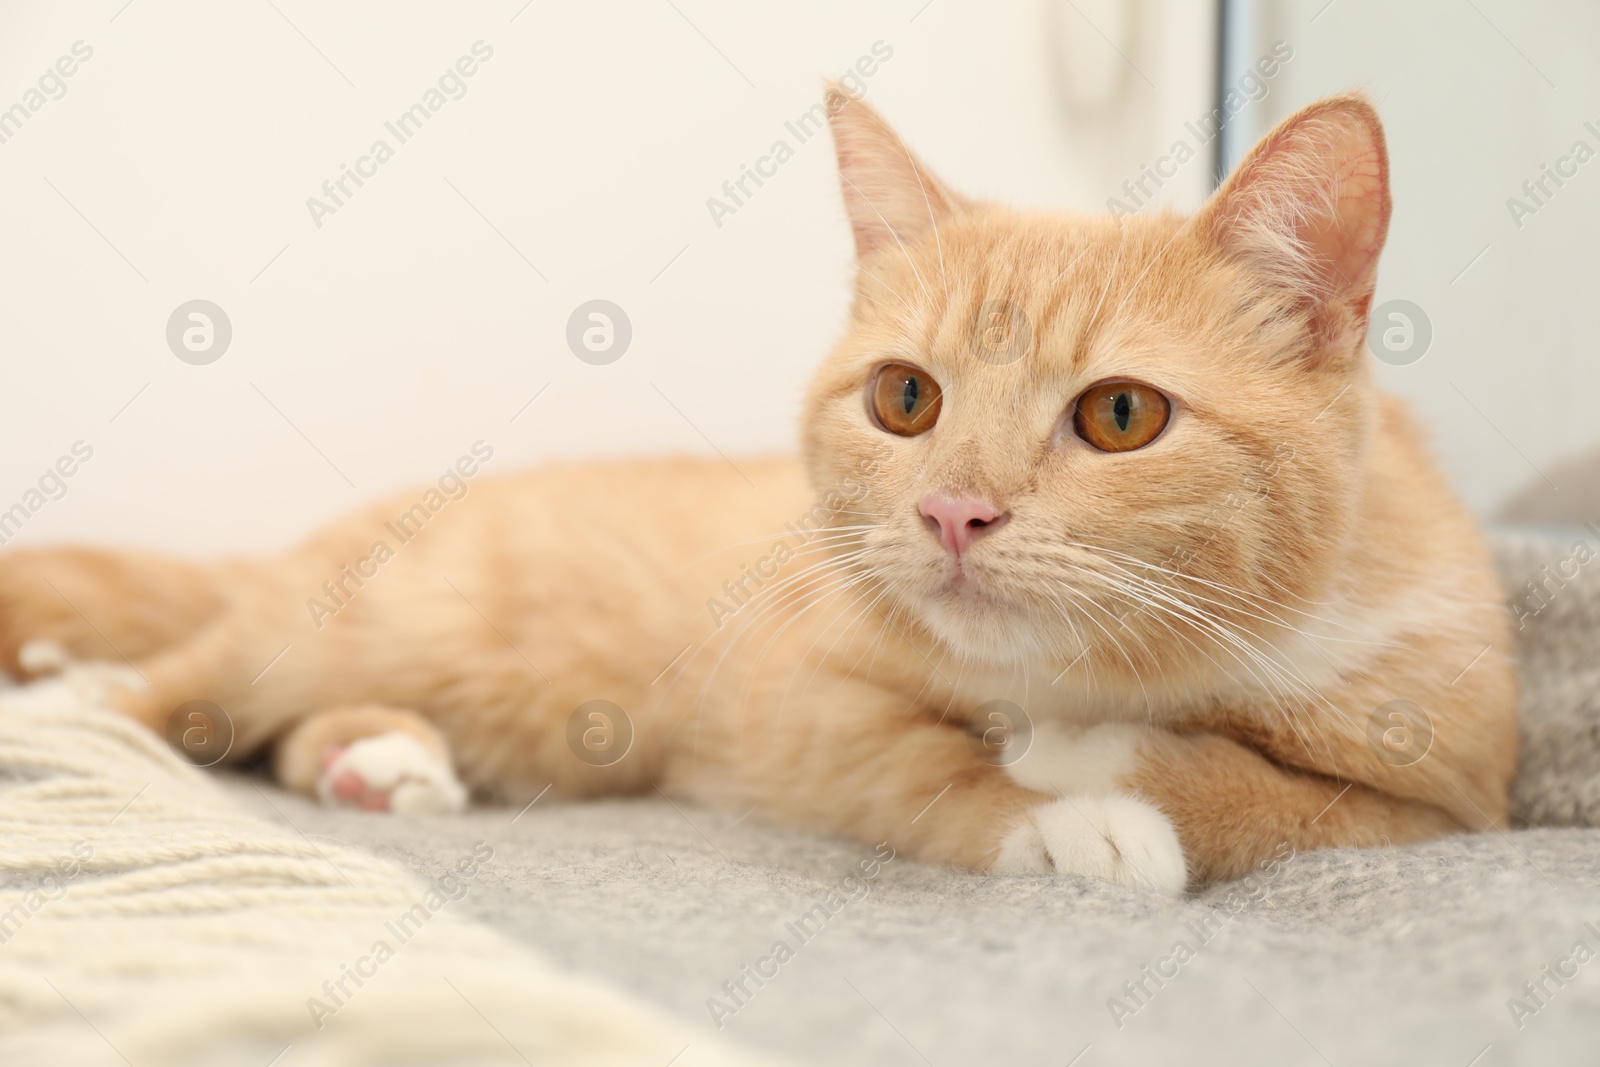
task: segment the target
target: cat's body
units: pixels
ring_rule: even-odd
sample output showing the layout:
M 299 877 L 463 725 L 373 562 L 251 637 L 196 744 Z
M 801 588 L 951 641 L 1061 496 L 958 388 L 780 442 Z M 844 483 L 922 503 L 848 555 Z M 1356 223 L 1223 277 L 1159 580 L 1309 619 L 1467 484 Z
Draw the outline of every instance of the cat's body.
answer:
M 1388 208 L 1381 133 L 1363 102 L 1337 99 L 1289 120 L 1195 220 L 1023 216 L 963 202 L 937 184 L 867 108 L 834 96 L 831 107 L 862 268 L 852 328 L 819 374 L 807 403 L 804 460 L 591 463 L 476 479 L 402 544 L 391 523 L 418 499 L 402 495 L 339 522 L 280 560 L 207 567 L 143 557 L 40 551 L 0 556 L 0 652 L 49 637 L 79 656 L 129 656 L 151 683 L 125 709 L 160 730 L 184 700 L 214 701 L 235 725 L 234 758 L 274 744 L 285 784 L 355 803 L 386 804 L 386 784 L 364 789 L 352 759 L 367 738 L 398 733 L 417 741 L 367 763 L 452 760 L 470 786 L 510 801 L 650 790 L 827 829 L 979 870 L 1084 872 L 1161 889 L 1239 873 L 1284 849 L 1415 840 L 1503 818 L 1516 751 L 1508 624 L 1480 537 L 1433 468 L 1401 406 L 1373 391 L 1360 341 Z M 1131 401 L 1170 409 L 1153 437 L 1124 452 L 1085 443 L 1086 388 L 1108 382 L 1112 431 L 1126 431 Z M 1027 343 L 977 344 L 996 300 Z M 907 411 L 884 413 L 873 391 L 892 368 L 889 397 Z

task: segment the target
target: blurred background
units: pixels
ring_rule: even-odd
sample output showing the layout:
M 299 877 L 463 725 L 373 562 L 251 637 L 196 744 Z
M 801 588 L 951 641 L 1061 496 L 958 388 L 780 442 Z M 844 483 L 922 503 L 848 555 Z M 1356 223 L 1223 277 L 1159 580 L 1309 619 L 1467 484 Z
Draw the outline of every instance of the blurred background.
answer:
M 1391 341 L 1379 377 L 1421 409 L 1457 489 L 1484 517 L 1600 518 L 1600 492 L 1581 490 L 1600 424 L 1590 413 L 1600 370 L 1590 351 L 1594 238 L 1600 234 L 1600 7 L 1575 1 L 1192 0 L 832 0 L 785 6 L 716 0 L 315 4 L 302 0 L 99 0 L 0 6 L 0 353 L 0 511 L 13 507 L 13 544 L 70 539 L 216 553 L 282 548 L 349 506 L 437 474 L 480 439 L 495 450 L 488 471 L 559 457 L 650 452 L 760 453 L 791 449 L 803 386 L 845 319 L 852 253 L 826 135 L 806 132 L 822 79 L 848 73 L 935 170 L 964 192 L 1027 207 L 1073 210 L 1196 208 L 1224 168 L 1277 119 L 1322 94 L 1363 87 L 1377 99 L 1389 133 L 1396 210 L 1376 297 Z

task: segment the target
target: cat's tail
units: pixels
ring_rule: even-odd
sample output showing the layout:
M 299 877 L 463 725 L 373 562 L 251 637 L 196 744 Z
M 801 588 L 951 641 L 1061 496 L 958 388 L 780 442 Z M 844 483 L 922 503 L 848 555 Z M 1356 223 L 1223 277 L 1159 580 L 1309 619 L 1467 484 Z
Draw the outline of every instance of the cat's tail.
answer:
M 227 601 L 226 566 L 195 563 L 146 552 L 57 547 L 0 552 L 0 669 L 17 678 L 33 673 L 17 656 L 30 641 L 55 641 L 72 659 L 136 662 L 188 638 L 222 611 Z

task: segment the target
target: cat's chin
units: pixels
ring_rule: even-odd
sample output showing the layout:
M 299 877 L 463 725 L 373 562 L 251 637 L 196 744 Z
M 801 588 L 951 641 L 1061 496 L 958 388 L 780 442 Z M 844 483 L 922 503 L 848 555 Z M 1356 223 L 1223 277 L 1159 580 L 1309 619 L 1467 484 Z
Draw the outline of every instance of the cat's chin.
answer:
M 958 587 L 943 589 L 929 596 L 922 605 L 921 614 L 926 627 L 947 646 L 973 659 L 999 663 L 1014 662 L 1020 658 L 1035 658 L 1047 652 L 1035 623 L 1020 606 L 968 583 Z

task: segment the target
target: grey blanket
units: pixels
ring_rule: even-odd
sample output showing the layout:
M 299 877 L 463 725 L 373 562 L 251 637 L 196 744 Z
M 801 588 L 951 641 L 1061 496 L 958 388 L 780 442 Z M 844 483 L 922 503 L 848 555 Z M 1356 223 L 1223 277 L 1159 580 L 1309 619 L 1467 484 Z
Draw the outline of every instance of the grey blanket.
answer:
M 894 1065 L 1317 1064 L 1437 1064 L 1443 1066 L 1600 1063 L 1600 887 L 1600 795 L 1600 566 L 1570 564 L 1522 614 L 1523 750 L 1512 828 L 1403 848 L 1299 854 L 1269 873 L 1169 902 L 1106 884 L 1038 877 L 994 879 L 895 858 L 862 886 L 844 879 L 870 851 L 845 842 L 655 800 L 563 804 L 544 799 L 525 811 L 477 809 L 462 817 L 412 821 L 325 809 L 277 794 L 272 800 L 302 832 L 373 850 L 433 877 L 480 838 L 494 843 L 497 857 L 459 906 L 505 934 L 538 947 L 568 966 L 613 980 L 703 1028 L 810 1063 Z M 1498 536 L 1496 549 L 1511 594 L 1570 557 L 1578 537 L 1600 553 L 1600 535 L 1574 532 Z M 241 800 L 277 820 L 251 787 L 235 782 Z

